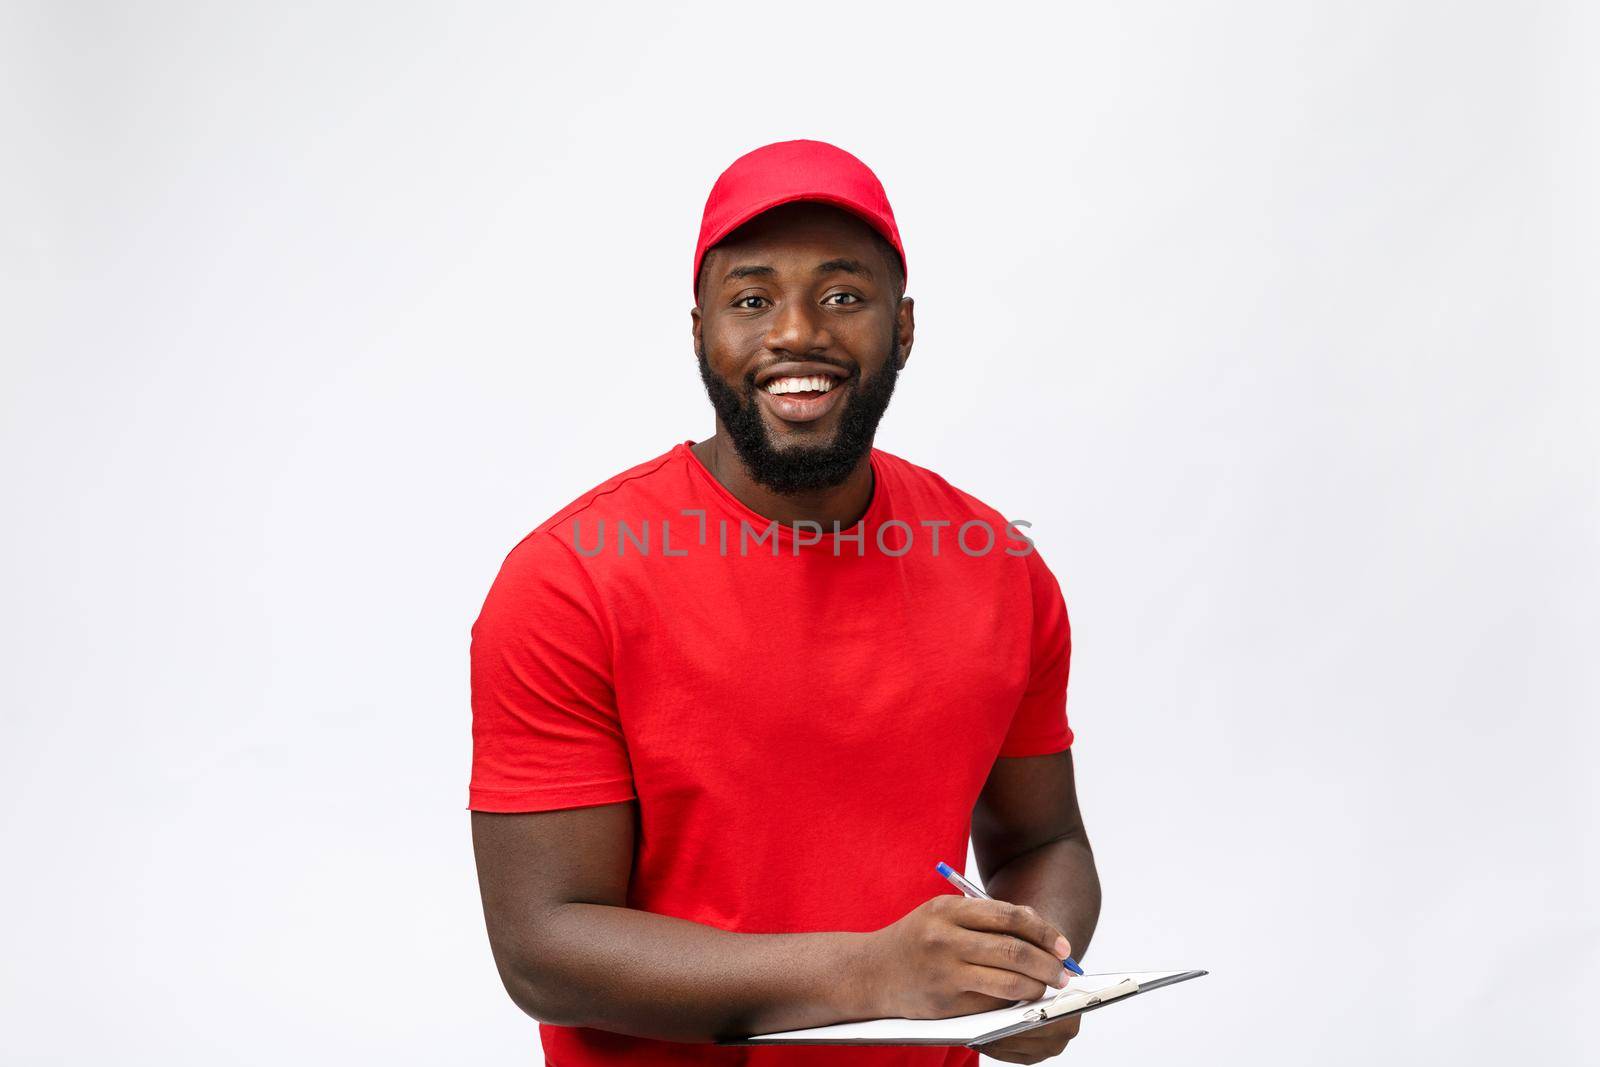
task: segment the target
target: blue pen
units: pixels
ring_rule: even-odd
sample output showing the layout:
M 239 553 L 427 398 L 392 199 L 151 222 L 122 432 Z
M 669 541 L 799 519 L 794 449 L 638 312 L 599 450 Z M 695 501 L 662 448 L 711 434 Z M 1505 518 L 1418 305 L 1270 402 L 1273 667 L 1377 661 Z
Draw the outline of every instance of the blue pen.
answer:
M 988 894 L 965 878 L 946 863 L 941 861 L 936 866 L 937 872 L 962 892 L 967 897 L 976 899 L 993 900 Z M 1079 976 L 1083 976 L 1084 972 L 1076 961 L 1069 956 L 1063 960 L 1064 967 Z

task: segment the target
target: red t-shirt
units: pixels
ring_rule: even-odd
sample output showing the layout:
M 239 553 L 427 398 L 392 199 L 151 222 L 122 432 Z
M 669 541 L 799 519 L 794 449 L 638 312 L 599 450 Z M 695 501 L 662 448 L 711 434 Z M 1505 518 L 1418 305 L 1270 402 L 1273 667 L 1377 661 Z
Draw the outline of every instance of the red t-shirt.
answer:
M 684 444 L 597 487 L 535 530 L 508 555 L 472 631 L 473 761 L 469 807 L 486 812 L 529 812 L 636 800 L 640 827 L 627 905 L 738 932 L 872 931 L 887 926 L 932 896 L 953 891 L 933 870 L 941 859 L 963 869 L 973 806 L 997 758 L 1058 752 L 1073 743 L 1065 712 L 1071 635 L 1061 592 L 1040 557 L 999 514 L 925 469 L 874 449 L 874 495 L 860 525 L 840 533 L 776 527 L 731 496 Z M 547 1062 L 557 1067 L 707 1064 L 973 1067 L 975 1050 L 933 1047 L 730 1047 L 649 1040 L 594 1029 L 541 1025 Z

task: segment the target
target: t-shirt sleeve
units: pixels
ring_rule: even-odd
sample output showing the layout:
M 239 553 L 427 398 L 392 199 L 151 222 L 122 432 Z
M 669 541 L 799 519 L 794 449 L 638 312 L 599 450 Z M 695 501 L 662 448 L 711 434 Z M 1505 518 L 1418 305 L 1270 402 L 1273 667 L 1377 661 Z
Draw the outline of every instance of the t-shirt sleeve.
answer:
M 505 560 L 473 627 L 471 645 L 472 765 L 468 807 L 483 812 L 531 812 L 625 801 L 635 797 L 630 763 L 614 695 L 610 638 L 592 583 L 569 548 L 553 533 L 541 530 L 522 541 Z
M 1003 757 L 1039 755 L 1065 750 L 1072 745 L 1074 735 L 1068 723 L 1065 706 L 1071 653 L 1070 625 L 1064 601 L 1057 582 L 1035 548 L 1024 559 L 1028 570 L 1033 612 L 1029 680 L 999 754 Z

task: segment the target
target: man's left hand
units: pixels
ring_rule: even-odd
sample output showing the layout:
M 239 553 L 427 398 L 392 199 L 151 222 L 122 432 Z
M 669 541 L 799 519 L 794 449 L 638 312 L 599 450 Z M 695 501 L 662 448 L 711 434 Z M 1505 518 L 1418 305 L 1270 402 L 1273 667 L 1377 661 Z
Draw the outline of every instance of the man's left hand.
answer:
M 1060 1054 L 1079 1031 L 1082 1016 L 1075 1015 L 977 1047 L 981 1055 L 1011 1063 L 1032 1064 Z

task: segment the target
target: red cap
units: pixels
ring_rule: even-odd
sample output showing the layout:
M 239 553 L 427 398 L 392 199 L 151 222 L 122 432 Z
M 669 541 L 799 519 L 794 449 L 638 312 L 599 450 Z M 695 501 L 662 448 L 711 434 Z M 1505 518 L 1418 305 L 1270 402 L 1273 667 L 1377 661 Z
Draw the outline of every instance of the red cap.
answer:
M 805 200 L 829 204 L 852 212 L 883 236 L 899 255 L 904 270 L 905 256 L 896 222 L 884 189 L 875 174 L 858 158 L 831 144 L 809 140 L 796 140 L 765 145 L 735 160 L 717 179 L 706 202 L 694 262 L 693 284 L 697 284 L 701 263 L 707 251 L 753 217 L 784 204 Z

